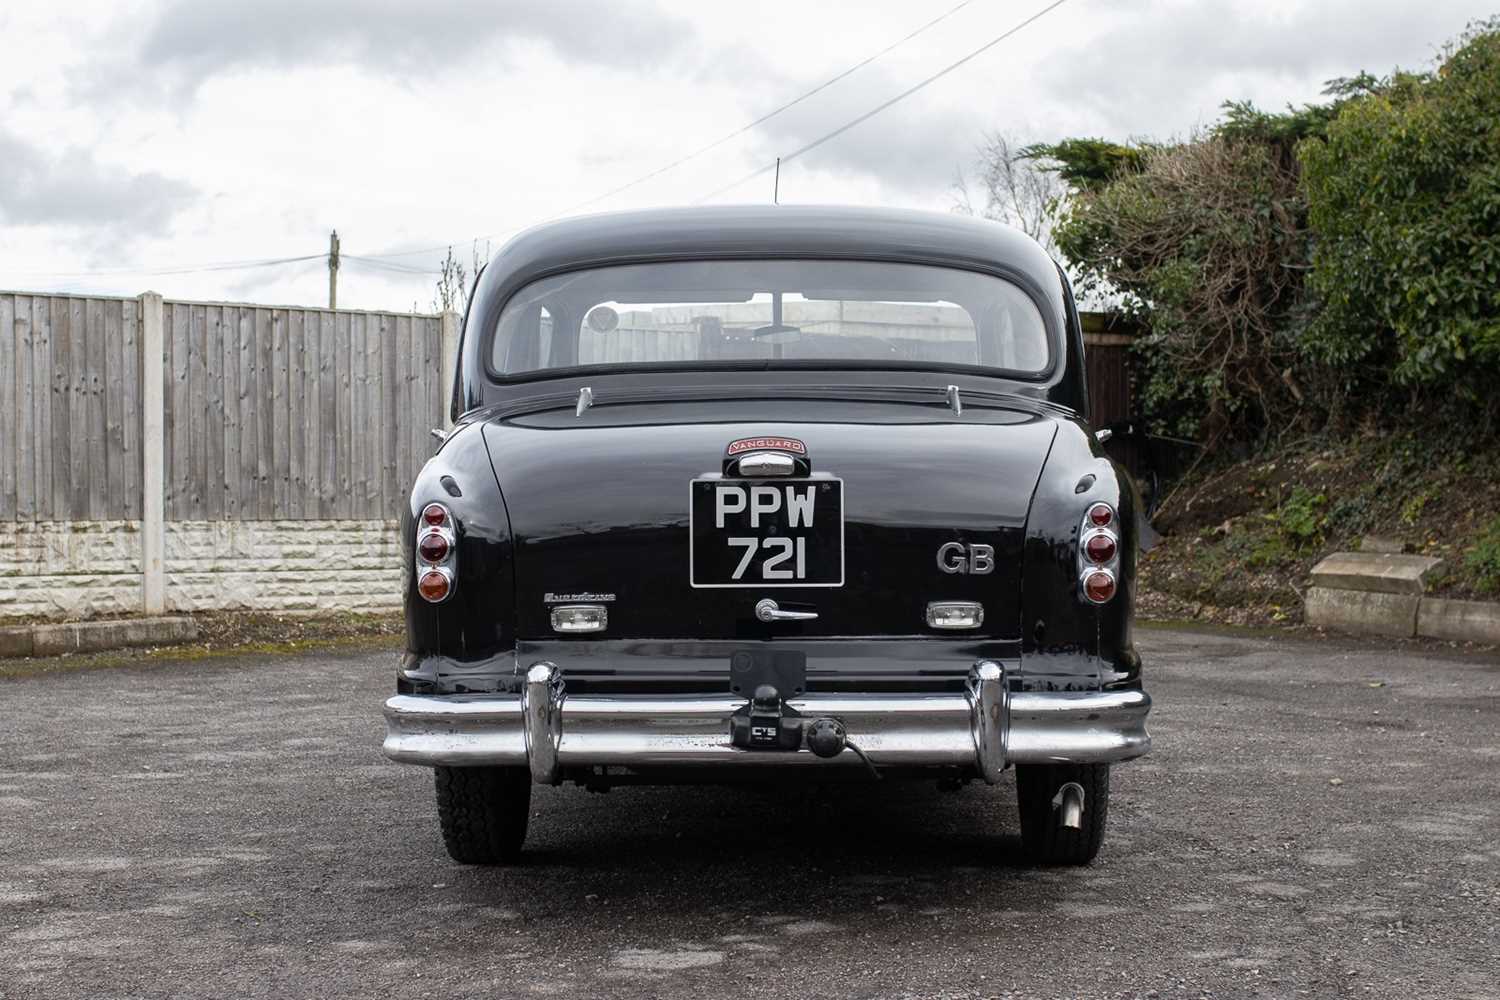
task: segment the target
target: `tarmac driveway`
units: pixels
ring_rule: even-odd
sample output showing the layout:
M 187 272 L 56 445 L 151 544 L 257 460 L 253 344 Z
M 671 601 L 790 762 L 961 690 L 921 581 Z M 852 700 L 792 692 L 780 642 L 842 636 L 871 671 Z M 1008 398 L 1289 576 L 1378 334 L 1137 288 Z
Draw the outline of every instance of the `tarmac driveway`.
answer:
M 387 763 L 380 754 L 380 702 L 390 688 L 395 654 L 384 651 L 154 665 L 0 681 L 0 997 L 251 996 L 286 997 L 574 996 L 683 997 L 1296 996 L 1500 997 L 1500 660 L 1403 647 L 1149 630 L 1138 635 L 1155 701 L 1153 756 L 1116 769 L 1108 840 L 1096 864 L 1081 870 L 1020 868 L 1012 783 L 945 793 L 924 785 L 760 792 L 694 788 L 537 791 L 528 864 L 508 870 L 457 867 L 446 858 L 437 832 L 429 771 Z

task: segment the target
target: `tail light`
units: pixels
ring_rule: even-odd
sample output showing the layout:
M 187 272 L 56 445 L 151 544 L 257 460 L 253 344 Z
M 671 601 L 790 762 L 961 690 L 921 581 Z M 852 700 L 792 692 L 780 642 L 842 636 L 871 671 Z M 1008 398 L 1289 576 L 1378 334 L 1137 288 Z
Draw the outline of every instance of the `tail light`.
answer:
M 451 577 L 445 569 L 429 569 L 422 574 L 418 581 L 418 592 L 426 600 L 433 603 L 439 603 L 446 599 L 452 588 L 452 582 Z
M 1114 576 L 1109 570 L 1095 569 L 1087 572 L 1083 579 L 1083 588 L 1085 596 L 1094 604 L 1103 604 L 1109 601 L 1114 596 L 1116 589 L 1116 584 Z
M 1078 554 L 1079 587 L 1083 598 L 1092 604 L 1101 605 L 1111 601 L 1118 589 L 1120 542 L 1116 512 L 1110 504 L 1100 502 L 1092 504 L 1086 511 L 1080 528 Z
M 1088 535 L 1084 542 L 1084 551 L 1087 558 L 1092 562 L 1098 565 L 1103 565 L 1112 561 L 1117 553 L 1118 545 L 1116 538 L 1111 532 L 1101 530 Z
M 456 542 L 452 515 L 445 506 L 439 503 L 431 503 L 422 508 L 416 528 L 416 562 L 417 591 L 424 600 L 434 604 L 443 602 L 450 596 L 455 586 Z

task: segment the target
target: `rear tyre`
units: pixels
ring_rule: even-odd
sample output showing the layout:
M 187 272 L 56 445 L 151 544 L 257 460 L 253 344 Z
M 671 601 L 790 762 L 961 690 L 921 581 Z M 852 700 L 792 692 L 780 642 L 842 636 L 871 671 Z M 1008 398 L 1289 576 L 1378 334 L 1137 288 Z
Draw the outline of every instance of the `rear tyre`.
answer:
M 530 807 L 531 779 L 529 769 L 506 767 L 435 767 L 435 786 L 440 826 L 447 851 L 455 861 L 465 864 L 488 865 L 512 862 L 518 859 L 526 833 Z
M 1024 853 L 1032 863 L 1047 865 L 1085 865 L 1093 860 L 1103 842 L 1108 811 L 1110 766 L 1106 764 L 1065 764 L 1025 765 L 1017 764 L 1016 783 Z M 1078 784 L 1084 791 L 1080 830 L 1067 829 L 1059 825 L 1059 808 L 1053 804 L 1064 786 L 1071 782 Z

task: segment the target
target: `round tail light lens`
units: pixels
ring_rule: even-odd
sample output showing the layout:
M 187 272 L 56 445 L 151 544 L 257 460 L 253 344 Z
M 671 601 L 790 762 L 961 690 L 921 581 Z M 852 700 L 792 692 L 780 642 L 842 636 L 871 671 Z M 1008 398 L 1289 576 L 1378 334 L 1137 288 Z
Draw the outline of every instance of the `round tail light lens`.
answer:
M 418 542 L 418 551 L 421 558 L 428 563 L 438 563 L 443 561 L 449 553 L 449 544 L 446 538 L 435 532 L 423 535 Z
M 1088 520 L 1097 527 L 1105 527 L 1112 523 L 1114 516 L 1114 512 L 1108 504 L 1098 503 L 1088 509 Z
M 448 512 L 442 505 L 434 503 L 426 506 L 422 512 L 422 520 L 430 526 L 439 527 L 445 524 L 448 519 Z
M 1083 588 L 1086 596 L 1092 603 L 1101 604 L 1107 602 L 1113 597 L 1116 591 L 1116 583 L 1112 574 L 1102 570 L 1093 570 L 1086 575 L 1083 582 Z
M 1101 532 L 1089 536 L 1084 543 L 1085 553 L 1092 562 L 1102 564 L 1110 562 L 1115 556 L 1118 548 L 1116 540 L 1112 535 Z
M 419 578 L 418 585 L 419 594 L 427 601 L 435 603 L 444 600 L 448 595 L 451 588 L 449 577 L 444 573 L 433 570 L 425 573 Z

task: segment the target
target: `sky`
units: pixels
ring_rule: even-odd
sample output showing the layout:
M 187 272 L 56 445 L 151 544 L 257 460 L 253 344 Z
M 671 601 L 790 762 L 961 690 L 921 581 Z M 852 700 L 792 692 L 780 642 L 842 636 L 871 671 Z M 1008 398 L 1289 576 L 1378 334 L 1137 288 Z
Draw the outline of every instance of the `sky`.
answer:
M 327 304 L 329 230 L 341 235 L 340 306 L 430 311 L 446 246 L 462 261 L 487 257 L 514 232 L 557 216 L 672 204 L 770 201 L 772 174 L 723 189 L 882 104 L 1048 7 L 1050 0 L 318 0 L 4 0 L 0 19 L 0 289 L 135 295 L 150 288 L 173 298 L 306 305 Z M 1326 80 L 1358 72 L 1429 68 L 1442 45 L 1487 11 L 1456 0 L 1067 0 L 919 92 L 781 167 L 780 201 L 953 209 L 955 177 L 971 168 L 985 131 L 1001 131 L 1025 143 L 1086 134 L 1114 139 L 1179 137 L 1213 121 L 1225 99 L 1249 99 L 1269 108 L 1316 100 Z M 672 169 L 647 177 L 824 83 L 938 18 L 937 23 L 791 108 Z

